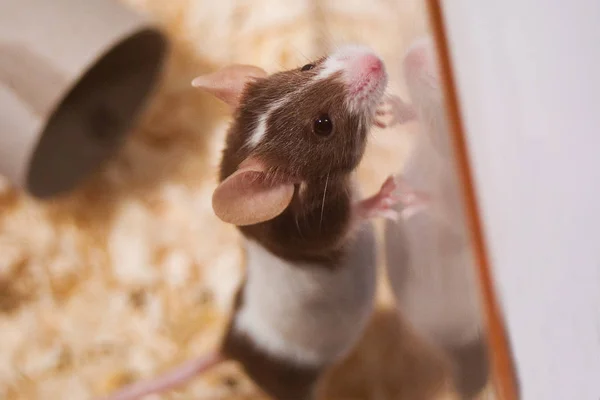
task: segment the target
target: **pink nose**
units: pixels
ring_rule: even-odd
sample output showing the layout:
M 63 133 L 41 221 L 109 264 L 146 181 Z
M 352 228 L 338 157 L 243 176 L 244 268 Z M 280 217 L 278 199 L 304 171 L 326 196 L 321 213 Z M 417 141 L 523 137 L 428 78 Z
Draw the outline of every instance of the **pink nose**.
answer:
M 367 54 L 362 57 L 360 62 L 361 68 L 365 72 L 378 72 L 382 71 L 384 67 L 382 60 L 378 57 L 372 54 Z
M 407 51 L 404 57 L 404 61 L 403 61 L 405 73 L 412 74 L 427 70 L 431 64 L 431 60 L 430 60 L 432 48 L 432 42 L 428 39 L 421 39 L 412 44 Z

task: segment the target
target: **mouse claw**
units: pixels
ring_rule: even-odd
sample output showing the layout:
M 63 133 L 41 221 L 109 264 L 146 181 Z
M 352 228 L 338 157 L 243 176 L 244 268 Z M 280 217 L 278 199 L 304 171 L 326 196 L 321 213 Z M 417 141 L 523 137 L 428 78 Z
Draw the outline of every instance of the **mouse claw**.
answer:
M 401 212 L 399 212 L 393 209 L 387 209 L 389 210 L 385 210 L 379 211 L 377 216 L 391 221 L 395 222 L 399 221 L 402 217 Z
M 412 217 L 426 208 L 430 200 L 426 194 L 415 191 L 400 177 L 389 176 L 382 185 L 378 193 L 356 204 L 357 215 L 362 218 L 366 219 L 380 217 L 395 221 Z M 395 206 L 400 205 L 399 209 Z
M 374 121 L 374 125 L 381 129 L 386 129 L 384 128 L 388 127 L 387 123 L 381 120 L 377 119 Z
M 405 102 L 398 96 L 390 95 L 381 103 L 375 113 L 376 117 L 374 123 L 378 128 L 387 128 L 399 124 L 405 124 L 417 118 L 416 111 L 413 106 Z M 390 119 L 386 122 L 384 119 Z

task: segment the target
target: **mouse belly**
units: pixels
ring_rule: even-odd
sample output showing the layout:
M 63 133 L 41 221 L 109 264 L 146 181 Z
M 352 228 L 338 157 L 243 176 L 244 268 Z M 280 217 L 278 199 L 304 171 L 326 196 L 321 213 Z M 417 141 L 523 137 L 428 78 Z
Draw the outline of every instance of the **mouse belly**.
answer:
M 376 287 L 376 261 L 374 233 L 370 224 L 363 224 L 348 246 L 348 252 L 342 264 L 336 268 L 295 262 L 288 262 L 275 256 L 253 240 L 247 240 L 247 274 L 240 298 L 239 307 L 232 319 L 229 333 L 224 343 L 224 351 L 242 363 L 250 376 L 268 392 L 269 382 L 262 376 L 265 369 L 272 370 L 273 382 L 276 377 L 293 382 L 299 381 L 304 382 L 303 387 L 312 387 L 322 369 L 344 357 L 353 347 L 363 332 L 374 308 Z
M 358 339 L 371 314 L 374 304 L 376 281 L 375 249 L 373 232 L 370 225 L 364 224 L 350 245 L 348 254 L 341 266 L 334 268 L 318 265 L 287 262 L 273 255 L 257 243 L 248 240 L 247 247 L 247 278 L 243 295 L 243 301 L 234 319 L 233 328 L 249 335 L 266 351 L 301 364 L 314 365 L 323 364 L 344 356 L 345 351 Z

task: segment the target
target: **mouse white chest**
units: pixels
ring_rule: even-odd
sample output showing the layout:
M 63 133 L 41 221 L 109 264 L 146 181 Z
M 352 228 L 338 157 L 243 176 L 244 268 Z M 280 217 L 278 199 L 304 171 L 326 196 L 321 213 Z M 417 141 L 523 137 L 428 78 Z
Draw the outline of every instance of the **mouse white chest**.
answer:
M 362 332 L 372 312 L 376 288 L 376 269 L 374 233 L 370 224 L 364 223 L 350 244 L 345 263 L 336 269 L 329 269 L 323 266 L 287 262 L 275 256 L 259 244 L 251 240 L 246 241 L 247 259 L 247 275 L 244 291 L 243 302 L 234 319 L 234 329 L 251 337 L 257 346 L 267 353 L 304 365 L 322 365 L 339 359 L 353 346 Z

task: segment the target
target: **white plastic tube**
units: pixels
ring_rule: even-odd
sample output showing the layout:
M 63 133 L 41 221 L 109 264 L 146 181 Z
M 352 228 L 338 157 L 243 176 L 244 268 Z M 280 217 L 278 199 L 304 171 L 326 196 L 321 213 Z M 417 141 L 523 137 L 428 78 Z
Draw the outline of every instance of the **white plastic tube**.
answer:
M 72 189 L 114 151 L 125 135 L 157 80 L 167 47 L 165 38 L 146 17 L 134 12 L 115 0 L 0 0 L 0 174 L 7 176 L 16 185 L 39 197 L 49 197 Z

